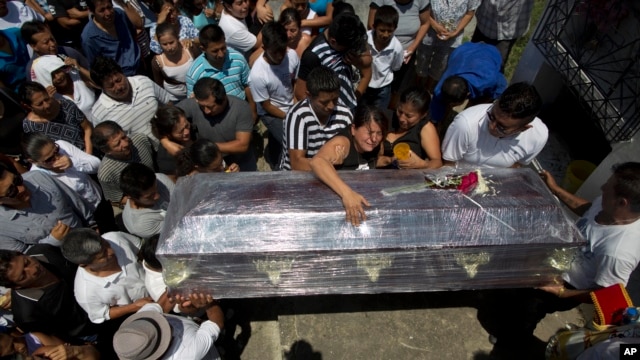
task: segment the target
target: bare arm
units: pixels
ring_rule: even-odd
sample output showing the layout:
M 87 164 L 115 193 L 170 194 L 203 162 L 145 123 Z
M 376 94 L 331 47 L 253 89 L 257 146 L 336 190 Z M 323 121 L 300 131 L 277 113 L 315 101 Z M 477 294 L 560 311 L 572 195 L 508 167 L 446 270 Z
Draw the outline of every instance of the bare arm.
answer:
M 80 20 L 69 17 L 59 17 L 55 19 L 58 24 L 62 27 L 68 30 L 71 30 L 72 28 L 81 24 Z
M 426 168 L 434 169 L 443 166 L 440 142 L 438 135 L 437 130 L 433 123 L 429 122 L 422 128 L 420 136 L 422 148 L 424 149 L 427 155 L 426 163 Z
M 251 138 L 251 132 L 236 132 L 234 140 L 227 142 L 220 143 L 216 143 L 222 153 L 231 154 L 238 154 L 247 152 L 249 149 Z
M 363 206 L 370 206 L 364 197 L 350 188 L 340 177 L 334 166 L 337 164 L 342 164 L 348 153 L 350 147 L 349 140 L 343 136 L 336 136 L 327 142 L 313 158 L 308 162 L 315 176 L 332 189 L 342 200 L 346 213 L 346 220 L 356 226 L 362 221 L 366 220 L 366 217 Z
M 299 78 L 298 78 L 295 85 L 294 92 L 295 97 L 299 102 L 307 97 L 307 90 L 306 81 Z
M 569 192 L 558 185 L 553 177 L 547 170 L 543 170 L 541 174 L 543 179 L 553 194 L 557 196 L 569 209 L 577 215 L 581 216 L 591 207 L 591 203 L 585 199 L 579 197 Z
M 85 118 L 84 118 L 83 122 L 82 120 L 81 126 L 84 132 L 84 136 L 85 152 L 88 154 L 92 154 L 92 148 L 91 137 L 93 129 L 93 127 L 91 123 Z
M 148 303 L 154 302 L 150 297 L 146 297 L 135 301 L 135 302 L 127 305 L 117 306 L 111 306 L 109 310 L 109 318 L 112 319 L 119 318 L 123 316 L 137 312 L 141 307 Z
M 156 55 L 152 60 L 151 64 L 153 79 L 155 83 L 162 87 L 164 84 L 164 75 L 160 66 L 158 57 L 162 55 Z
M 255 102 L 251 93 L 250 88 L 251 87 L 247 86 L 245 88 L 245 93 L 246 99 L 249 104 L 251 111 L 254 124 L 254 126 L 258 119 L 257 110 L 257 106 Z
M 373 27 L 373 26 L 375 15 L 377 11 L 377 7 L 370 7 L 369 9 L 367 25 L 367 29 L 371 30 Z
M 306 27 L 317 28 L 326 27 L 330 25 L 332 21 L 333 3 L 329 2 L 327 6 L 326 14 L 324 16 L 320 16 L 316 15 L 313 19 L 303 19 L 301 23 L 301 27 Z
M 120 0 L 115 0 L 122 8 L 124 10 L 127 17 L 132 24 L 136 30 L 140 30 L 144 28 L 144 22 L 142 18 L 138 13 L 135 8 L 128 3 L 124 3 L 124 1 Z
M 430 15 L 430 10 L 427 10 L 419 15 L 421 25 L 420 26 L 417 33 L 416 32 L 416 37 L 412 43 L 411 43 L 407 49 L 410 53 L 414 53 L 422 41 L 428 30 L 430 25 L 429 21 Z
M 307 171 L 311 171 L 311 168 L 309 164 L 310 159 L 306 157 L 306 150 L 288 149 L 291 166 L 292 170 Z
M 275 106 L 268 100 L 261 102 L 262 107 L 269 115 L 282 119 L 284 119 L 286 115 L 284 112 Z

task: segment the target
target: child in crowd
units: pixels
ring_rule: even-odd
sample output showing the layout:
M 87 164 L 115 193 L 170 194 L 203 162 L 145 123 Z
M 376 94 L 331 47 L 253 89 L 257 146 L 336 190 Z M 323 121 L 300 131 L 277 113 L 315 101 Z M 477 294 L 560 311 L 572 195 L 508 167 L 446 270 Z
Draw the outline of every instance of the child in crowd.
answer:
M 373 29 L 368 31 L 368 41 L 373 61 L 372 65 L 373 71 L 371 80 L 361 101 L 366 104 L 375 106 L 382 109 L 386 109 L 389 104 L 391 96 L 391 84 L 394 78 L 394 72 L 399 70 L 403 63 L 403 52 L 402 43 L 393 35 L 398 26 L 399 16 L 397 10 L 390 6 L 386 5 L 380 7 L 376 12 L 374 18 Z
M 174 187 L 173 181 L 167 176 L 161 173 L 154 173 L 154 171 L 145 165 L 137 163 L 132 163 L 122 171 L 120 179 L 120 186 L 123 193 L 128 199 L 123 210 L 122 215 L 124 225 L 131 234 L 144 238 L 159 234 L 164 223 L 165 216 Z

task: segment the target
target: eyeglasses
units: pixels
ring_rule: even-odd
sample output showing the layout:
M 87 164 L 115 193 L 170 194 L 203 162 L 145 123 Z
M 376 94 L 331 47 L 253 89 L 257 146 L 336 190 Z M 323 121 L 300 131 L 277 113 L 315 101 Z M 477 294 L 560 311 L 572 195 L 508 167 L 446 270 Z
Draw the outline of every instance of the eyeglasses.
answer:
M 4 196 L 0 196 L 1 197 L 14 198 L 19 194 L 18 187 L 22 185 L 23 183 L 23 179 L 21 175 L 12 173 L 14 177 L 12 183 L 7 190 Z M 8 172 L 10 171 L 6 170 L 4 170 Z
M 51 156 L 46 159 L 42 160 L 42 163 L 49 164 L 53 163 L 59 156 L 60 154 L 60 148 L 58 144 L 55 144 L 55 148 L 54 152 Z
M 495 104 L 490 106 L 487 110 L 486 114 L 490 122 L 494 124 L 495 129 L 498 134 L 503 137 L 516 134 L 520 132 L 524 129 L 521 127 L 514 129 L 509 129 L 499 122 L 493 112 L 493 108 Z

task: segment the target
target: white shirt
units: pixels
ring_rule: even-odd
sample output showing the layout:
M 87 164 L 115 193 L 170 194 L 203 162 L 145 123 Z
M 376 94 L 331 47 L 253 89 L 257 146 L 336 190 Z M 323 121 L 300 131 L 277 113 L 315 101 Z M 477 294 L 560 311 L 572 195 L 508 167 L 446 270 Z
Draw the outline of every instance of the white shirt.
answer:
M 258 58 L 251 69 L 249 77 L 251 93 L 256 104 L 258 104 L 258 114 L 263 115 L 267 114 L 260 103 L 269 100 L 271 104 L 281 110 L 286 114 L 294 102 L 293 89 L 293 84 L 299 65 L 299 59 L 295 50 L 288 48 L 286 55 L 281 63 L 277 65 L 271 65 L 264 59 L 264 55 Z
M 245 21 L 243 20 L 239 20 L 233 16 L 226 13 L 226 11 L 223 11 L 218 25 L 222 28 L 225 34 L 226 44 L 246 56 L 249 51 L 252 50 L 255 45 L 257 40 L 256 36 L 249 31 Z
M 78 267 L 74 283 L 75 296 L 78 303 L 87 313 L 91 322 L 99 324 L 110 319 L 109 310 L 111 306 L 117 306 L 128 305 L 141 298 L 148 296 L 145 286 L 145 277 L 144 270 L 141 264 L 137 262 L 137 255 L 140 245 L 140 239 L 132 235 L 120 232 L 110 232 L 102 235 L 110 244 L 121 268 L 121 272 L 105 277 L 99 277 L 89 273 L 83 267 Z
M 576 224 L 588 243 L 574 260 L 569 271 L 562 275 L 564 280 L 578 289 L 593 289 L 599 287 L 605 287 L 620 283 L 626 286 L 631 274 L 640 262 L 640 220 L 625 225 L 600 225 L 594 219 L 602 209 L 602 196 L 594 200 L 591 207 Z
M 45 21 L 44 17 L 21 1 L 10 1 L 6 1 L 6 6 L 9 12 L 4 17 L 0 17 L 0 30 L 17 27 L 20 28 L 24 22 L 31 21 L 36 21 L 43 22 Z M 29 45 L 30 55 L 32 55 L 32 50 Z
M 127 78 L 130 84 L 132 93 L 132 99 L 130 103 L 117 101 L 102 93 L 94 105 L 92 109 L 93 116 L 95 120 L 94 127 L 105 120 L 113 120 L 121 126 L 127 135 L 138 134 L 143 134 L 155 139 L 152 133 L 150 120 L 155 116 L 156 110 L 160 104 L 166 104 L 171 101 L 171 95 L 165 90 L 145 76 L 132 76 Z
M 308 9 L 308 14 L 305 20 L 311 20 L 315 18 L 316 16 L 316 12 L 313 10 L 309 8 Z M 308 27 L 302 27 L 301 29 L 302 33 L 306 34 L 310 36 L 312 35 L 313 29 L 314 28 Z
M 217 324 L 209 320 L 205 321 L 199 326 L 194 322 L 184 317 L 172 315 L 164 314 L 171 327 L 171 335 L 172 339 L 169 347 L 162 357 L 163 360 L 183 360 L 187 359 L 192 360 L 209 359 L 214 360 L 220 358 L 214 343 L 220 333 L 220 329 Z M 138 312 L 151 311 L 163 313 L 162 309 L 158 303 L 150 303 L 143 306 Z
M 60 154 L 68 156 L 72 162 L 72 166 L 61 173 L 56 172 L 43 168 L 37 166 L 37 164 L 33 164 L 30 171 L 42 171 L 56 178 L 76 192 L 83 200 L 93 213 L 102 199 L 102 192 L 97 183 L 90 178 L 89 174 L 96 174 L 100 164 L 100 159 L 94 156 L 88 154 L 66 141 L 62 140 L 58 140 L 54 142 L 60 147 Z
M 403 47 L 399 40 L 394 35 L 390 42 L 383 50 L 379 51 L 376 48 L 374 42 L 374 30 L 368 30 L 368 41 L 373 60 L 372 65 L 372 77 L 368 87 L 378 89 L 389 85 L 394 80 L 393 72 L 399 70 L 403 63 Z
M 442 146 L 443 160 L 460 162 L 483 167 L 510 167 L 516 163 L 527 165 L 535 158 L 545 145 L 548 137 L 548 130 L 545 124 L 538 118 L 529 123 L 532 127 L 514 136 L 509 136 L 502 138 L 494 137 L 489 131 L 489 119 L 486 112 L 492 104 L 482 104 L 468 108 L 457 115 L 447 131 Z

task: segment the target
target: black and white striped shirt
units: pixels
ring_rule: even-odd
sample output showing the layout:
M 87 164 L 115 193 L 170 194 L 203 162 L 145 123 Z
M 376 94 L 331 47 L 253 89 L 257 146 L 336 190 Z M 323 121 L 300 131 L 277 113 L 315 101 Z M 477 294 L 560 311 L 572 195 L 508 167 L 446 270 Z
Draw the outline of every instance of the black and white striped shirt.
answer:
M 312 158 L 328 140 L 352 123 L 352 113 L 342 103 L 338 103 L 333 113 L 330 117 L 325 125 L 321 124 L 312 109 L 308 99 L 305 99 L 294 105 L 287 114 L 284 121 L 283 154 L 281 165 L 282 170 L 291 170 L 291 165 L 288 150 L 306 150 L 306 158 Z
M 303 54 L 300 63 L 298 74 L 298 78 L 307 81 L 307 77 L 310 71 L 315 68 L 322 65 L 327 67 L 334 71 L 338 76 L 340 83 L 340 99 L 345 106 L 353 111 L 357 104 L 357 100 L 352 80 L 353 75 L 351 65 L 344 62 L 343 58 L 344 54 L 333 49 L 327 42 L 324 35 L 320 33 Z

